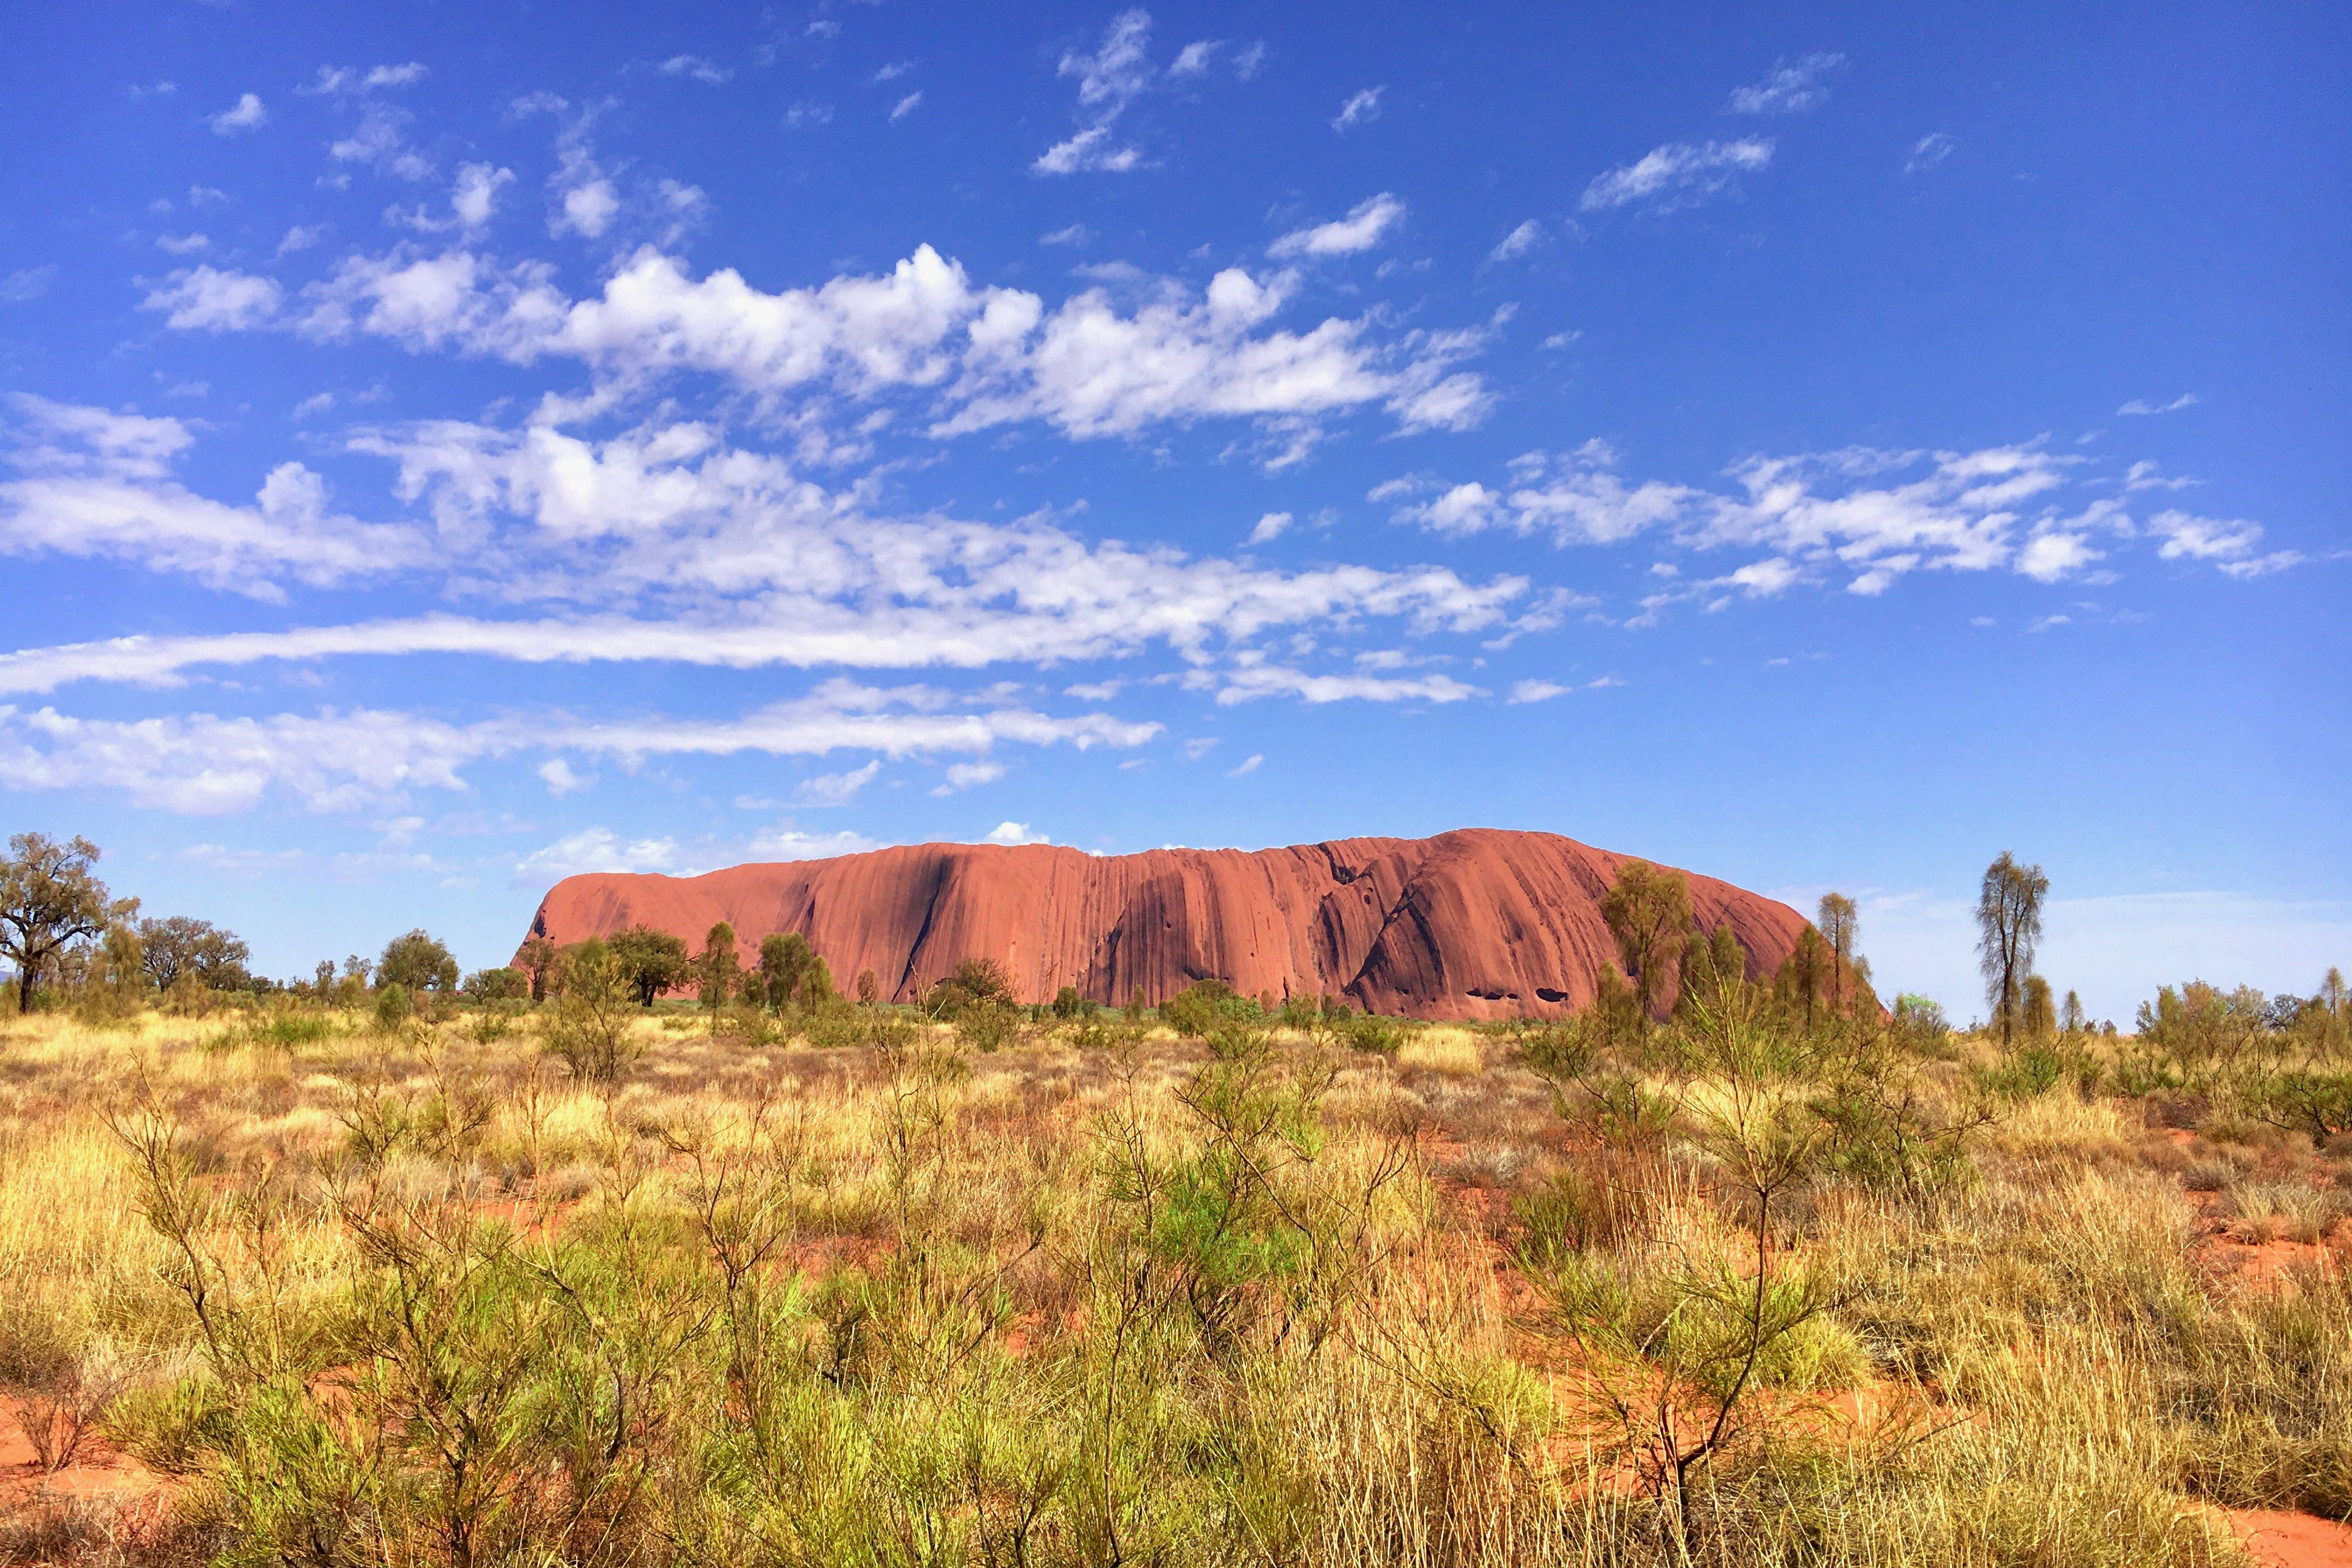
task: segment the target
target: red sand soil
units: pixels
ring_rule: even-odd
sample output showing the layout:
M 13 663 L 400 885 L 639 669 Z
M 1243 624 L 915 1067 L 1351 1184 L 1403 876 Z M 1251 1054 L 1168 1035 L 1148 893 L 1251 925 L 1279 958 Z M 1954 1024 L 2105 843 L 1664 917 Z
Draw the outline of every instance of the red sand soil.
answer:
M 2266 1568 L 2352 1568 L 2352 1526 L 2298 1513 L 2248 1510 L 2226 1511 L 2225 1517 L 2246 1548 L 2249 1556 Z
M 1098 1003 L 1156 1005 L 1202 979 L 1223 980 L 1245 995 L 1343 995 L 1360 1008 L 1392 1016 L 1469 1019 L 1563 1013 L 1590 1000 L 1600 968 L 1617 958 L 1598 902 L 1627 857 L 1542 833 L 1471 828 L 1421 840 L 1360 838 L 1257 851 L 1167 849 L 1108 858 L 1055 846 L 921 845 L 797 863 L 748 865 L 691 878 L 609 872 L 565 878 L 541 901 L 530 931 L 562 944 L 644 923 L 678 935 L 697 949 L 714 922 L 730 921 L 747 964 L 764 934 L 796 931 L 806 937 L 845 990 L 871 968 L 887 1001 L 915 1002 L 966 958 L 992 958 L 1005 966 L 1019 1001 L 1046 1002 L 1066 984 Z M 1712 878 L 1689 877 L 1694 912 L 1706 931 L 1727 924 L 1749 952 L 1752 975 L 1770 975 L 1790 954 L 1805 922 L 1794 910 Z
M 23 1402 L 12 1396 L 0 1395 L 0 1515 L 32 1502 L 45 1494 L 51 1499 L 109 1499 L 121 1502 L 136 1501 L 163 1488 L 165 1479 L 91 1432 L 83 1437 L 74 1463 L 53 1473 L 44 1473 L 18 1422 Z

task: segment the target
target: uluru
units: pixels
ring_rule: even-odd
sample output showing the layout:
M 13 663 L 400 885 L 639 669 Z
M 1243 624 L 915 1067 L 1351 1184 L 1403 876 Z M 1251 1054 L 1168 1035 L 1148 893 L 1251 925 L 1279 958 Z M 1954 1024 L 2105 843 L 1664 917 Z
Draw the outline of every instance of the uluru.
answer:
M 1583 1005 L 1616 950 L 1599 902 L 1628 856 L 1542 832 L 1467 828 L 1422 839 L 1362 837 L 1257 850 L 1169 848 L 1108 857 L 1055 845 L 917 844 L 815 860 L 744 865 L 692 877 L 603 872 L 564 878 L 541 900 L 530 932 L 561 945 L 646 924 L 698 945 L 713 923 L 730 922 L 747 962 L 767 933 L 799 932 L 843 982 L 871 969 L 887 1001 L 914 1002 L 966 958 L 994 959 L 1024 1003 L 1049 1000 L 1066 984 L 1102 1005 L 1159 1004 L 1201 980 L 1223 981 L 1244 994 L 1340 996 L 1363 1011 L 1427 1019 L 1557 1014 Z M 1688 873 L 1693 914 L 1702 932 L 1727 925 L 1749 953 L 1750 975 L 1769 975 L 1792 950 L 1807 922 L 1791 908 L 1713 878 Z

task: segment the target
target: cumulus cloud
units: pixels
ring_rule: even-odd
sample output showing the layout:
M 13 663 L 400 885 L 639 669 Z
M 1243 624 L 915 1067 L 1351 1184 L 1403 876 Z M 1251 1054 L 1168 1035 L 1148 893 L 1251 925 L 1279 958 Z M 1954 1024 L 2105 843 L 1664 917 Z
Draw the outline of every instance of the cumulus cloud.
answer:
M 551 758 L 535 771 L 555 798 L 588 788 L 595 782 L 593 775 L 583 775 L 575 772 L 563 758 Z
M 1507 700 L 1513 705 L 1544 701 L 1570 692 L 1572 688 L 1556 682 L 1534 679 L 1526 679 L 1513 683 Z
M 432 256 L 409 247 L 344 260 L 329 278 L 307 289 L 292 324 L 319 340 L 380 335 L 416 353 L 447 349 L 527 363 L 555 356 L 577 358 L 622 385 L 682 371 L 714 374 L 766 397 L 821 381 L 856 398 L 899 388 L 933 389 L 942 402 L 930 430 L 945 437 L 1034 418 L 1076 436 L 1129 436 L 1152 424 L 1224 417 L 1256 420 L 1292 433 L 1321 417 L 1378 405 L 1407 428 L 1465 428 L 1482 420 L 1491 403 L 1482 377 L 1453 367 L 1485 346 L 1484 331 L 1413 330 L 1381 342 L 1370 318 L 1330 318 L 1302 332 L 1272 325 L 1297 289 L 1296 277 L 1223 269 L 1196 296 L 1173 279 L 1149 279 L 1132 304 L 1100 284 L 1053 306 L 1027 290 L 973 285 L 961 267 L 924 245 L 884 276 L 841 276 L 815 287 L 761 292 L 729 268 L 693 279 L 677 258 L 647 247 L 605 280 L 600 297 L 567 300 L 541 264 L 500 267 L 460 247 Z M 150 298 L 177 323 L 219 329 L 270 321 L 281 294 L 273 281 L 201 267 Z M 1394 221 L 1386 207 L 1369 204 L 1324 243 L 1346 245 Z
M 242 93 L 235 106 L 208 117 L 208 122 L 215 134 L 227 136 L 256 129 L 267 123 L 268 116 L 262 100 L 254 92 Z
M 487 224 L 494 213 L 499 192 L 515 178 L 510 170 L 483 163 L 471 163 L 460 166 L 450 198 L 452 212 L 457 222 L 467 230 L 478 228 Z
M 881 759 L 876 758 L 859 768 L 840 773 L 814 775 L 802 782 L 795 791 L 795 798 L 802 805 L 839 806 L 850 804 L 861 790 L 879 776 L 882 767 Z
M 143 299 L 141 309 L 166 312 L 166 327 L 183 331 L 228 331 L 252 330 L 272 321 L 283 299 L 283 290 L 275 279 L 201 265 L 174 272 Z
M 1827 95 L 1823 79 L 1846 63 L 1843 54 L 1815 52 L 1792 62 L 1782 62 L 1761 82 L 1734 90 L 1728 107 L 1730 112 L 1759 114 L 1799 113 L 1816 106 Z
M 933 797 L 945 797 L 964 790 L 990 783 L 1003 776 L 1006 771 L 1003 764 L 992 762 L 981 763 L 961 763 L 951 764 L 945 770 L 941 784 L 929 792 Z
M 1355 205 L 1343 218 L 1286 233 L 1268 246 L 1267 254 L 1276 258 L 1355 255 L 1377 247 L 1405 216 L 1405 205 L 1390 193 L 1382 192 Z
M 1334 130 L 1342 132 L 1378 119 L 1381 113 L 1383 98 L 1387 89 L 1384 84 L 1358 90 L 1345 100 L 1331 123 Z
M 1775 143 L 1769 138 L 1748 138 L 1732 142 L 1675 142 L 1659 146 L 1636 162 L 1604 173 L 1590 182 L 1579 203 L 1584 210 L 1607 210 L 1641 202 L 1661 211 L 1694 205 L 1729 188 L 1739 174 L 1761 170 L 1769 163 Z
M 324 479 L 298 462 L 281 463 L 268 475 L 251 505 L 229 505 L 194 494 L 172 477 L 173 466 L 194 442 L 188 427 L 177 420 L 117 413 L 17 395 L 7 400 L 16 416 L 17 443 L 5 459 L 17 476 L 0 484 L 0 552 L 109 559 L 192 576 L 209 586 L 273 602 L 283 602 L 285 582 L 326 586 L 404 570 L 427 559 L 422 538 L 404 526 L 368 524 L 328 510 Z
M 2225 574 L 2242 580 L 2266 575 L 2303 563 L 2305 556 L 2293 549 L 2258 554 L 2263 531 L 2259 524 L 2242 520 L 2219 520 L 2199 517 L 2176 510 L 2167 510 L 2149 520 L 2148 531 L 2161 542 L 2158 552 L 2160 560 L 2210 563 Z
M 618 872 L 677 873 L 684 869 L 679 847 L 673 837 L 647 837 L 630 840 L 602 826 L 582 829 L 524 857 L 513 869 L 517 880 L 527 885 L 547 883 L 575 875 Z
M 985 836 L 985 842 L 1000 845 L 1017 846 L 1051 843 L 1050 837 L 1045 834 L 1033 831 L 1029 823 L 1007 820 L 1001 823 Z

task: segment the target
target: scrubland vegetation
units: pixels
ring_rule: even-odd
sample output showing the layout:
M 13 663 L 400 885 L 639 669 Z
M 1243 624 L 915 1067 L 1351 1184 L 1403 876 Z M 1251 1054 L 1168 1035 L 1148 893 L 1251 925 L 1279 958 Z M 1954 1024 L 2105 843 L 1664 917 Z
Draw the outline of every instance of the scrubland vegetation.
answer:
M 2190 984 L 2153 999 L 2131 1035 L 2072 1026 L 2012 973 L 2013 1017 L 1962 1034 L 1916 998 L 1882 1010 L 1853 962 L 1851 915 L 1768 978 L 1726 934 L 1696 932 L 1644 867 L 1612 909 L 1630 971 L 1572 1019 L 1466 1027 L 1352 1017 L 1318 1002 L 1273 1008 L 1206 984 L 1155 1011 L 1013 1005 L 992 965 L 969 964 L 917 1010 L 850 1000 L 789 951 L 748 978 L 712 958 L 698 1002 L 646 1005 L 614 942 L 545 955 L 545 972 L 474 986 L 320 984 L 307 996 L 184 991 L 169 1003 L 85 975 L 0 1026 L 0 1386 L 44 1467 L 123 1453 L 155 1488 L 1 1499 L 0 1560 L 341 1563 L 2210 1563 L 2242 1560 L 2223 1510 L 2264 1506 L 2352 1518 L 2352 1048 L 2341 982 L 2284 1002 Z

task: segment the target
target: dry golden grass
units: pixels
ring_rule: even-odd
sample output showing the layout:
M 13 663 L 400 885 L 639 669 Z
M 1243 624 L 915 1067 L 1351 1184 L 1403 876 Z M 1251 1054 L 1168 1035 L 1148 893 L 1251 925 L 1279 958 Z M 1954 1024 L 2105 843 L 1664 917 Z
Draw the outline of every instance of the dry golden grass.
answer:
M 648 1017 L 631 1026 L 644 1056 L 615 1083 L 576 1082 L 540 1052 L 541 1018 L 485 1044 L 454 1023 L 385 1037 L 342 1016 L 325 1036 L 273 1045 L 253 1020 L 144 1017 L 100 1029 L 47 1015 L 0 1026 L 0 1384 L 23 1395 L 84 1399 L 112 1439 L 173 1473 L 183 1521 L 236 1562 L 1633 1563 L 2207 1563 L 2238 1560 L 2202 1502 L 2352 1513 L 2352 1293 L 2338 1270 L 2255 1289 L 2206 1264 L 2225 1207 L 2309 1229 L 2328 1219 L 2341 1167 L 2303 1144 L 2156 1159 L 2135 1105 L 2057 1089 L 2006 1106 L 1929 1179 L 1898 1181 L 1832 1079 L 1644 1064 L 1635 1078 L 1668 1109 L 1655 1123 L 1610 1119 L 1601 1081 L 1556 1096 L 1501 1037 L 1428 1027 L 1387 1057 L 1248 1040 L 1210 1050 L 1163 1034 L 1097 1050 L 1050 1032 L 985 1056 L 929 1027 L 883 1047 L 747 1047 Z M 1728 1404 L 1724 1439 L 1675 1486 L 1659 1468 L 1658 1422 L 1687 1445 Z M 1967 1074 L 1929 1062 L 1916 1081 L 1957 1117 Z M 2199 1160 L 2231 1173 L 2227 1194 L 2183 1186 Z M 1758 1234 L 1756 1172 L 1786 1155 Z M 1749 1311 L 1791 1320 L 1766 1344 L 1747 1330 Z

